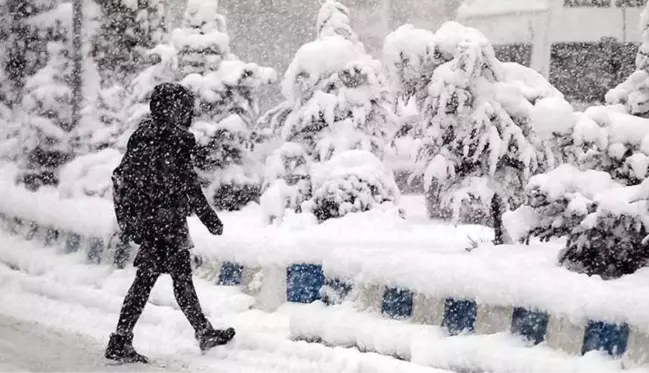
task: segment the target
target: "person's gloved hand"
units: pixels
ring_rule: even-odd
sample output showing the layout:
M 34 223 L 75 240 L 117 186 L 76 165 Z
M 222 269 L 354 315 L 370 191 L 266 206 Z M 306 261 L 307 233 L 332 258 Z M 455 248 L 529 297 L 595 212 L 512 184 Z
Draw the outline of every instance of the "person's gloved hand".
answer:
M 224 228 L 222 223 L 219 219 L 218 221 L 214 222 L 214 224 L 211 224 L 207 227 L 209 231 L 211 234 L 220 236 L 223 232 L 223 228 Z

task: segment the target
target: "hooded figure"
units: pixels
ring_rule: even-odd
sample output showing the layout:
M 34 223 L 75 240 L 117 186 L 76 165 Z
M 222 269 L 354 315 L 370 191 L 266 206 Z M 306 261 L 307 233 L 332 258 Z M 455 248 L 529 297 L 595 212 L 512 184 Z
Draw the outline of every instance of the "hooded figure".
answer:
M 201 351 L 228 342 L 234 335 L 234 329 L 214 330 L 202 311 L 192 281 L 190 250 L 192 246 L 186 218 L 194 212 L 213 235 L 222 235 L 223 226 L 218 216 L 209 204 L 201 189 L 191 158 L 196 145 L 194 137 L 189 131 L 193 115 L 194 96 L 180 84 L 164 83 L 155 87 L 150 100 L 151 118 L 144 120 L 130 138 L 124 158 L 113 174 L 115 211 L 121 232 L 141 246 L 133 264 L 138 268 L 134 282 L 124 300 L 116 332 L 112 334 L 105 354 L 106 358 L 129 362 L 147 362 L 146 358 L 135 351 L 132 345 L 133 329 L 160 274 L 169 273 L 173 280 L 175 297 L 180 307 L 194 329 Z

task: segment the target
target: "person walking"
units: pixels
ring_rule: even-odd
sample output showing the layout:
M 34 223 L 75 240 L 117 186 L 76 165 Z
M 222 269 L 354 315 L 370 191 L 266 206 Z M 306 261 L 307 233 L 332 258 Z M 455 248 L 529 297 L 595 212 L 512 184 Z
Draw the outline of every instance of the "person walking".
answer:
M 206 199 L 192 164 L 192 154 L 196 145 L 195 139 L 189 130 L 193 117 L 194 98 L 192 93 L 183 86 L 173 83 L 162 83 L 154 88 L 150 101 L 150 117 L 143 121 L 129 139 L 126 152 L 121 162 L 112 174 L 114 204 L 118 224 L 123 235 L 141 246 L 133 263 L 137 270 L 135 278 L 124 300 L 115 332 L 111 334 L 105 353 L 105 358 L 125 362 L 149 362 L 146 357 L 136 352 L 132 344 L 134 328 L 144 308 L 157 278 L 162 274 L 168 274 L 172 277 L 174 295 L 182 311 L 195 331 L 195 336 L 202 351 L 229 342 L 235 335 L 235 329 L 215 330 L 203 313 L 192 279 L 190 250 L 193 246 L 188 230 L 187 219 L 194 212 L 213 235 L 222 235 L 223 224 Z

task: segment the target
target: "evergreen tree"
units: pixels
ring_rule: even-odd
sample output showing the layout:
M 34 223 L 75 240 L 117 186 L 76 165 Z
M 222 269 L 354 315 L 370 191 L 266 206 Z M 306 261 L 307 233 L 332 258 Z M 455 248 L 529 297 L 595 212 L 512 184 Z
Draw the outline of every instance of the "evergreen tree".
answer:
M 47 57 L 46 52 L 46 45 L 48 41 L 63 41 L 64 34 L 58 30 L 43 30 L 43 26 L 51 24 L 49 21 L 44 23 L 45 18 L 36 18 L 38 15 L 53 9 L 57 3 L 53 0 L 5 0 L 3 7 L 7 13 L 8 31 L 4 49 L 3 68 L 5 72 L 8 85 L 6 92 L 5 102 L 10 106 L 19 105 L 26 77 L 32 75 L 45 64 Z M 42 36 L 50 34 L 48 39 Z
M 120 149 L 126 148 L 128 138 L 135 130 L 141 121 L 150 114 L 149 107 L 150 96 L 155 86 L 162 83 L 175 81 L 178 73 L 178 63 L 176 53 L 172 45 L 160 44 L 147 52 L 148 58 L 148 67 L 134 78 L 127 87 L 125 93 L 125 112 L 123 117 L 118 116 L 119 120 L 114 119 L 115 111 L 110 109 L 105 112 L 113 118 L 105 117 L 107 124 L 111 134 L 109 144 Z M 106 108 L 117 107 L 122 96 L 119 86 L 113 88 L 112 92 L 108 91 L 104 92 L 102 103 Z
M 27 80 L 22 108 L 26 114 L 27 120 L 21 129 L 20 139 L 21 149 L 20 165 L 26 172 L 21 177 L 23 182 L 30 188 L 37 188 L 41 185 L 52 185 L 58 182 L 57 172 L 59 167 L 69 159 L 71 154 L 67 141 L 67 136 L 72 127 L 71 109 L 72 91 L 69 84 L 72 67 L 66 48 L 60 43 L 53 42 L 48 45 L 49 60 L 45 67 Z
M 193 0 L 188 2 L 182 27 L 173 31 L 172 41 L 178 55 L 181 83 L 193 91 L 196 97 L 196 117 L 191 129 L 195 133 L 199 146 L 196 156 L 196 165 L 216 208 L 224 210 L 236 210 L 253 200 L 258 199 L 262 173 L 260 162 L 255 153 L 259 138 L 253 127 L 258 115 L 259 89 L 275 80 L 275 73 L 272 69 L 241 61 L 230 52 L 229 39 L 226 33 L 224 17 L 217 12 L 217 3 Z
M 140 66 L 146 62 L 146 52 L 157 45 L 166 41 L 165 6 L 164 0 L 141 0 L 137 1 L 123 0 L 103 0 L 99 2 L 103 14 L 100 28 L 94 40 L 92 54 L 96 61 L 100 72 L 103 86 L 109 88 L 116 84 L 124 86 L 134 78 Z
M 493 48 L 487 39 L 476 30 L 464 27 L 454 22 L 447 22 L 435 34 L 437 54 L 447 61 L 435 69 L 431 78 L 424 107 L 422 126 L 416 129 L 416 135 L 422 139 L 418 157 L 418 173 L 424 175 L 429 214 L 433 217 L 463 222 L 493 225 L 499 217 L 493 215 L 493 210 L 505 211 L 505 207 L 518 207 L 522 202 L 526 183 L 531 175 L 554 168 L 557 164 L 548 142 L 552 142 L 554 132 L 567 132 L 572 124 L 572 116 L 564 128 L 557 128 L 544 137 L 546 123 L 533 123 L 533 113 L 544 99 L 553 99 L 568 106 L 570 116 L 573 111 L 557 91 L 536 73 L 517 64 L 503 64 L 495 58 Z
M 277 133 L 288 144 L 279 149 L 267 162 L 268 174 L 275 179 L 266 180 L 267 192 L 283 195 L 293 195 L 289 200 L 302 205 L 281 204 L 266 207 L 271 218 L 282 216 L 284 207 L 312 212 L 321 220 L 339 217 L 351 212 L 365 211 L 387 201 L 395 201 L 398 196 L 393 177 L 380 160 L 383 156 L 388 133 L 396 128 L 396 120 L 391 110 L 392 102 L 379 62 L 370 57 L 349 24 L 348 9 L 338 2 L 327 1 L 322 6 L 318 16 L 316 40 L 301 47 L 287 71 L 283 82 L 282 91 L 285 101 L 267 113 L 260 121 L 260 125 Z M 304 172 L 303 167 L 292 167 L 285 161 L 300 159 L 303 153 L 309 161 L 301 161 L 300 165 L 309 165 L 308 178 L 311 187 L 304 186 L 304 175 L 291 174 L 297 170 Z M 287 185 L 292 191 L 279 192 L 277 185 Z M 299 180 L 301 185 L 296 189 L 295 185 Z M 302 195 L 295 197 L 296 191 Z

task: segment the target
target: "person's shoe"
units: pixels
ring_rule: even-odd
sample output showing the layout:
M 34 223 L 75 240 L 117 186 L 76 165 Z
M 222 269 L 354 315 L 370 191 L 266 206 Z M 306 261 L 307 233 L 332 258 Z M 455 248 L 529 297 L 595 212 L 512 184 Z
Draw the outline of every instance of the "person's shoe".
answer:
M 202 332 L 196 334 L 196 338 L 198 341 L 200 349 L 204 352 L 216 346 L 221 345 L 227 344 L 236 334 L 234 328 L 229 328 L 222 330 L 218 330 L 213 329 L 210 325 L 207 329 Z
M 133 335 L 132 333 L 125 335 L 115 334 L 111 334 L 109 342 L 105 352 L 105 358 L 124 363 L 147 363 L 149 362 L 148 358 L 136 352 L 132 345 Z

